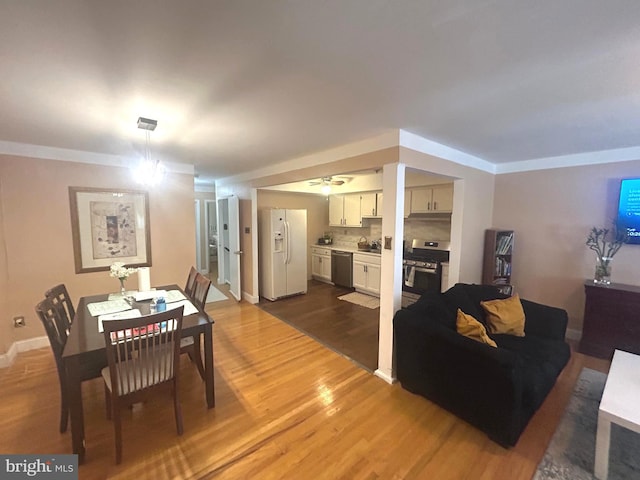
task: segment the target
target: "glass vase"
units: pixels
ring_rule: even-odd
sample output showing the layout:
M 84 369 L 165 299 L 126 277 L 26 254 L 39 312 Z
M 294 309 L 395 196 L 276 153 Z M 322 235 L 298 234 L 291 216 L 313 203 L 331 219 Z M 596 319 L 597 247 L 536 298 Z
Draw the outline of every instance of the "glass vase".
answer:
M 609 285 L 611 282 L 611 265 L 612 257 L 600 257 L 598 256 L 596 260 L 596 265 L 595 269 L 594 282 L 596 284 L 605 285 Z
M 124 282 L 125 282 L 125 278 L 119 278 L 120 284 L 120 290 L 122 297 L 125 297 L 125 293 L 126 293 Z

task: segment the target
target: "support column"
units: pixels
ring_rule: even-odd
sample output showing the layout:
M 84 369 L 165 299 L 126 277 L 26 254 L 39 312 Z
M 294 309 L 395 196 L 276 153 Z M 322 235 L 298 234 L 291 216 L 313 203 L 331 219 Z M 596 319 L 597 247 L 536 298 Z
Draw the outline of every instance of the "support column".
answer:
M 384 197 L 382 216 L 382 236 L 383 246 L 381 258 L 381 276 L 379 342 L 378 365 L 375 375 L 390 383 L 395 382 L 393 319 L 395 312 L 401 308 L 401 304 L 403 273 L 402 269 L 403 247 L 404 216 L 405 174 L 406 167 L 404 164 L 395 163 L 383 166 L 383 193 Z M 388 246 L 387 238 L 391 239 Z

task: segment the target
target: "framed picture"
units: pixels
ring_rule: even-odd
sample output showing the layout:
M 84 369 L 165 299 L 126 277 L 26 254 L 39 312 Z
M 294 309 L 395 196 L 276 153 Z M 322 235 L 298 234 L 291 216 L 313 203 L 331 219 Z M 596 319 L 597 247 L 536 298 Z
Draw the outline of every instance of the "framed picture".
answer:
M 109 270 L 111 264 L 117 260 L 129 267 L 151 266 L 151 254 L 148 193 L 144 191 L 112 189 L 69 187 L 70 207 L 75 265 L 76 273 L 84 273 Z

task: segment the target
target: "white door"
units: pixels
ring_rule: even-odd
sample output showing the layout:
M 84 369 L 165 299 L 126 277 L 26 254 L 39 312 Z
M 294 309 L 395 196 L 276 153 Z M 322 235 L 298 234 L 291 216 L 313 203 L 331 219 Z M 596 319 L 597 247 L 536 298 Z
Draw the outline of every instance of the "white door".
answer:
M 287 295 L 290 295 L 307 291 L 307 210 L 286 210 L 286 234 L 287 254 L 286 261 L 287 265 L 286 274 L 286 289 Z
M 240 246 L 240 233 L 239 210 L 239 200 L 237 196 L 228 197 L 228 213 L 229 245 L 229 274 L 230 292 L 236 300 L 240 301 L 242 292 L 241 289 L 241 275 L 240 262 L 242 252 Z

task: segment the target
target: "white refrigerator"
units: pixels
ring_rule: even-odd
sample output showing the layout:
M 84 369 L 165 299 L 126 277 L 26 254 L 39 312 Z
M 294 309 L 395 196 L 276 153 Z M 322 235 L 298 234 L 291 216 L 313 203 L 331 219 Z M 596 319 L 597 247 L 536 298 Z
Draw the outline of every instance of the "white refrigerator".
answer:
M 273 300 L 297 294 L 307 293 L 307 211 L 303 209 L 267 209 L 260 212 L 259 221 L 259 235 L 260 295 L 266 299 Z

